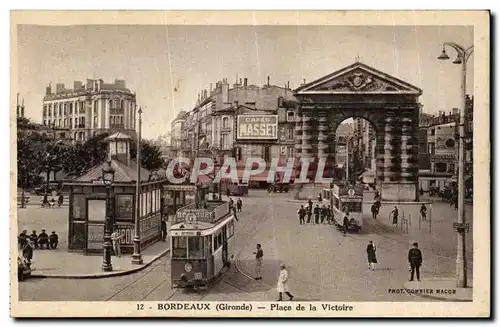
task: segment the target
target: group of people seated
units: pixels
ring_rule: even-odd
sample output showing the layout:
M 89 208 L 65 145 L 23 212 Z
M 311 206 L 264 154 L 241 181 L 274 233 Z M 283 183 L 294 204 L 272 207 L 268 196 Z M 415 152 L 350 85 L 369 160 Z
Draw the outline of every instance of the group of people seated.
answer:
M 56 206 L 60 207 L 63 205 L 64 197 L 62 194 L 59 194 L 57 198 L 57 202 L 56 200 L 53 196 L 49 202 L 48 195 L 46 194 L 45 193 L 42 202 L 42 207 L 52 208 Z
M 18 240 L 19 248 L 24 249 L 28 245 L 36 249 L 40 248 L 41 249 L 56 249 L 58 244 L 58 236 L 54 230 L 49 236 L 43 228 L 41 232 L 38 236 L 36 230 L 33 230 L 31 234 L 28 235 L 28 232 L 25 230 L 19 235 Z

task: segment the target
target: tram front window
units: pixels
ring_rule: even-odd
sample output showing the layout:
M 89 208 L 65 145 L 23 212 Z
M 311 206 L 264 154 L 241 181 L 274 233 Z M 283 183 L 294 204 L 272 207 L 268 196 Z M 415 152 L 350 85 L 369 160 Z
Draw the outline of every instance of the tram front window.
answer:
M 176 237 L 172 237 L 172 258 L 187 258 L 187 237 L 183 236 L 178 237 L 177 235 Z
M 362 212 L 362 202 L 342 202 L 342 211 L 345 212 Z
M 188 240 L 188 258 L 193 259 L 203 259 L 204 257 L 204 237 L 200 236 L 196 237 L 189 237 Z

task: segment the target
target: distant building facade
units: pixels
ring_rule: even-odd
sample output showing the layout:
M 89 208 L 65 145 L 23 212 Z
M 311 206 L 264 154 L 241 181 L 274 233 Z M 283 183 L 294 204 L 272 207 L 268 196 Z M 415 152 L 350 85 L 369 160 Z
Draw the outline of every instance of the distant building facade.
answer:
M 54 93 L 50 84 L 46 89 L 46 93 L 43 102 L 43 125 L 55 128 L 69 129 L 73 142 L 84 142 L 91 137 L 100 133 L 125 132 L 133 132 L 135 129 L 136 95 L 126 87 L 124 80 L 116 80 L 112 83 L 105 83 L 100 79 L 87 79 L 85 84 L 79 81 L 75 81 L 72 89 L 67 89 L 64 84 L 57 84 Z
M 420 169 L 420 188 L 425 191 L 432 187 L 436 187 L 442 189 L 448 184 L 456 181 L 456 176 L 458 167 L 459 133 L 458 127 L 460 118 L 458 109 L 455 108 L 450 112 L 439 111 L 437 115 L 421 114 L 419 123 L 420 127 L 419 149 Z M 464 170 L 467 184 L 472 188 L 473 162 L 473 149 L 472 145 L 473 139 L 473 97 L 467 96 L 466 102 L 465 119 L 464 157 L 465 155 Z

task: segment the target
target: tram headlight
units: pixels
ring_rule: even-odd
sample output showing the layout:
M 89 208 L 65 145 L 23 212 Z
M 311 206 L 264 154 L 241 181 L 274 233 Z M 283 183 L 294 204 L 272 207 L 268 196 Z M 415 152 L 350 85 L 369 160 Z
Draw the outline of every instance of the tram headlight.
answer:
M 192 269 L 192 265 L 190 263 L 186 263 L 184 267 L 186 272 L 190 272 Z

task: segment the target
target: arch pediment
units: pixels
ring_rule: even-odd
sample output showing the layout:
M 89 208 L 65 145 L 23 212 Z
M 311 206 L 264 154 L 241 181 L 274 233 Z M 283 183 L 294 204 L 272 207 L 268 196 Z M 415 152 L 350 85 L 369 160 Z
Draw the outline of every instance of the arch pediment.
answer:
M 326 94 L 390 94 L 413 95 L 418 96 L 422 94 L 422 90 L 419 88 L 397 78 L 382 72 L 364 64 L 358 62 L 311 82 L 301 86 L 295 90 L 295 95 Z

